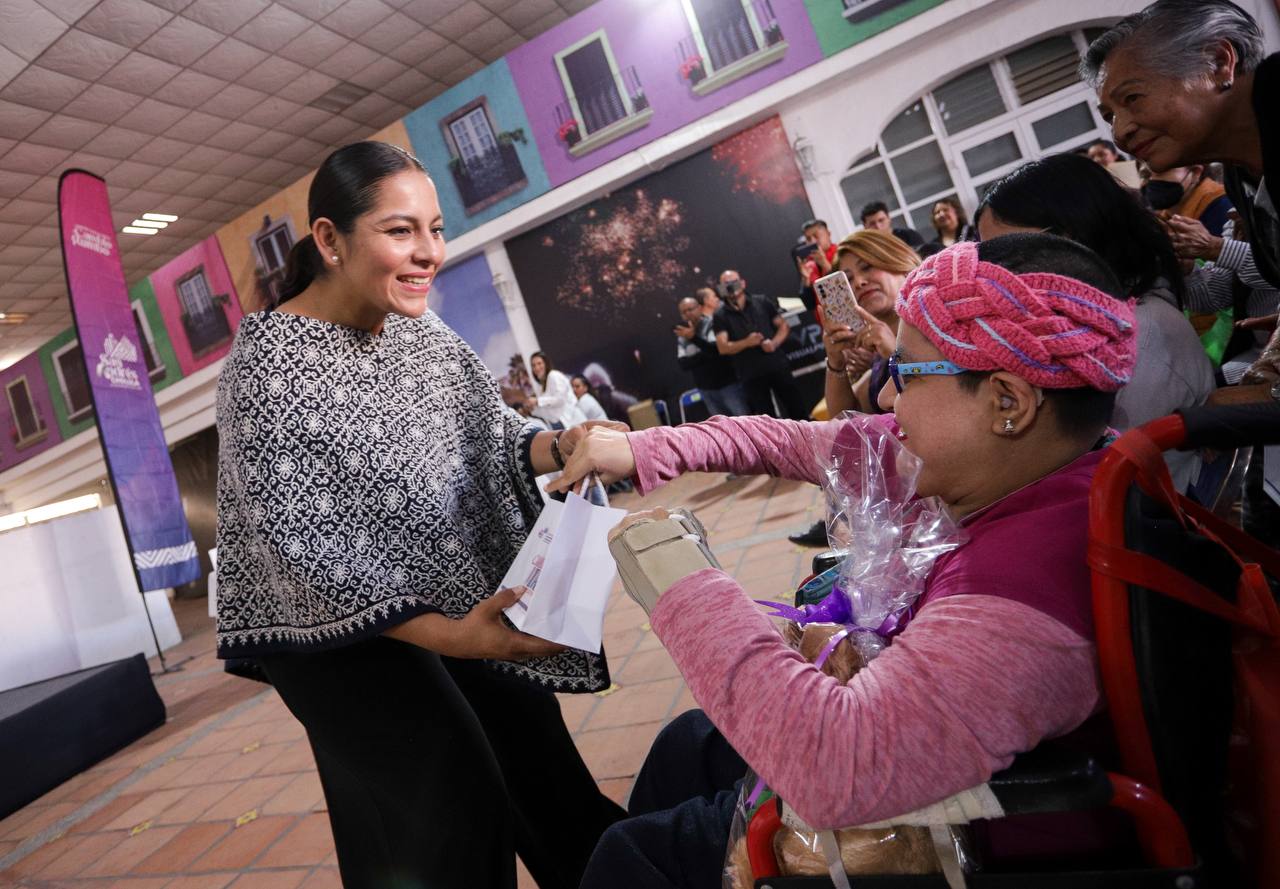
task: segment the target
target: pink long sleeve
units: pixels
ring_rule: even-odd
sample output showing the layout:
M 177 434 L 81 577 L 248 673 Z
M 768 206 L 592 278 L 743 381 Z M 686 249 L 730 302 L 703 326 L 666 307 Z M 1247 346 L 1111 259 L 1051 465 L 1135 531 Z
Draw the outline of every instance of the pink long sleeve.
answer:
M 765 474 L 819 484 L 819 470 L 812 455 L 815 441 L 835 435 L 836 423 L 819 423 L 779 420 L 764 416 L 738 417 L 716 416 L 704 422 L 673 427 L 655 427 L 629 435 L 637 467 L 636 480 L 641 493 L 645 494 L 686 472 L 697 471 L 733 472 L 744 475 Z
M 662 596 L 651 617 L 652 626 L 671 654 L 699 704 L 734 747 L 802 818 L 817 828 L 834 828 L 894 817 L 980 783 L 1044 738 L 1066 733 L 1084 721 L 1100 703 L 1094 645 L 1041 611 L 1003 597 L 959 594 L 927 604 L 892 645 L 844 686 L 824 674 L 793 652 L 735 580 L 715 569 L 705 569 L 681 580 Z

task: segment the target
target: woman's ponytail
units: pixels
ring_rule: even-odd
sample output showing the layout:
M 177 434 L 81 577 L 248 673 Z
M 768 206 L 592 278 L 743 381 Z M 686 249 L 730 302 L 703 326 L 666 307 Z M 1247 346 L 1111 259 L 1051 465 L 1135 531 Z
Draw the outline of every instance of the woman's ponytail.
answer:
M 325 271 L 313 236 L 308 234 L 292 246 L 287 258 L 284 276 L 282 281 L 277 306 L 305 291 L 315 279 L 323 275 Z

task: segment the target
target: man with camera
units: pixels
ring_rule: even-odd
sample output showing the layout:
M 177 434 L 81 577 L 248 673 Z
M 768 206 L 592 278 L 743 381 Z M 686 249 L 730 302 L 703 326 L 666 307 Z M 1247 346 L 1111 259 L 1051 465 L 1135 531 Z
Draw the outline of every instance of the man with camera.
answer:
M 811 219 L 802 224 L 802 239 L 791 251 L 799 272 L 801 280 L 799 296 L 809 311 L 815 311 L 817 301 L 813 286 L 818 279 L 832 272 L 837 249 L 837 245 L 833 241 L 828 227 L 825 221 L 818 219 Z
M 697 297 L 686 297 L 679 302 L 678 309 L 685 323 L 672 327 L 677 336 L 677 360 L 680 367 L 692 374 L 694 383 L 711 415 L 743 416 L 749 413 L 744 391 L 737 379 L 731 359 L 719 353 L 712 325 L 712 316 L 722 303 L 714 289 L 707 287 L 696 291 Z
M 728 269 L 720 274 L 718 290 L 724 301 L 713 317 L 712 325 L 719 354 L 731 356 L 736 374 L 744 389 L 751 414 L 774 414 L 771 394 L 775 396 L 784 416 L 798 420 L 806 419 L 808 411 L 801 393 L 792 376 L 789 362 L 782 348 L 789 332 L 789 326 L 775 303 L 762 296 L 747 293 L 745 281 L 736 270 Z

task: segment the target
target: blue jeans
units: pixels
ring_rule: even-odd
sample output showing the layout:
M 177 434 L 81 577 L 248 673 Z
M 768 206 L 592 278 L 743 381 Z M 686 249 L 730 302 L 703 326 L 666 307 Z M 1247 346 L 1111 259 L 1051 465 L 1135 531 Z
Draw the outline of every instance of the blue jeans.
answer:
M 745 416 L 750 414 L 745 392 L 740 382 L 736 382 L 716 390 L 702 389 L 700 391 L 710 415 Z

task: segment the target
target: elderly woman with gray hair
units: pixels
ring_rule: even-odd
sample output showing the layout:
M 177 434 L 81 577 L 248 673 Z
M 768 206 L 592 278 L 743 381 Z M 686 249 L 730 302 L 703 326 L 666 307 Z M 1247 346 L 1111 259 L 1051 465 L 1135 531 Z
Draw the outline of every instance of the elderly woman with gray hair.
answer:
M 1096 87 L 1103 117 L 1111 124 L 1117 145 L 1156 170 L 1216 161 L 1224 163 L 1226 189 L 1242 220 L 1260 272 L 1271 283 L 1280 287 L 1280 222 L 1277 218 L 1277 200 L 1280 196 L 1280 131 L 1275 114 L 1280 105 L 1280 56 L 1264 57 L 1263 33 L 1252 17 L 1228 0 L 1161 0 L 1123 19 L 1092 42 L 1082 64 L 1082 74 Z

